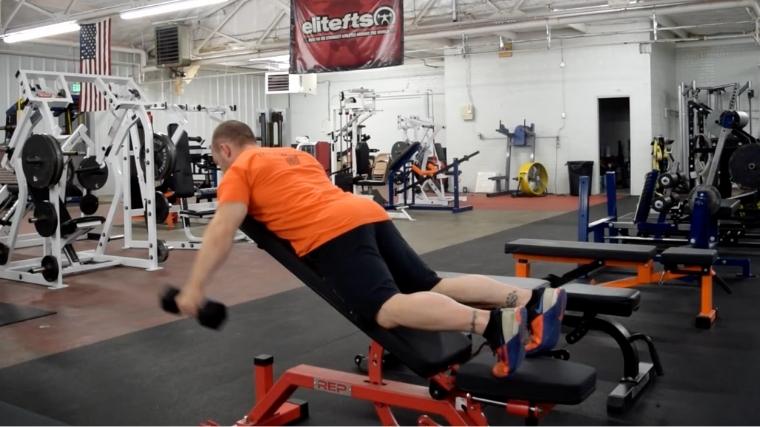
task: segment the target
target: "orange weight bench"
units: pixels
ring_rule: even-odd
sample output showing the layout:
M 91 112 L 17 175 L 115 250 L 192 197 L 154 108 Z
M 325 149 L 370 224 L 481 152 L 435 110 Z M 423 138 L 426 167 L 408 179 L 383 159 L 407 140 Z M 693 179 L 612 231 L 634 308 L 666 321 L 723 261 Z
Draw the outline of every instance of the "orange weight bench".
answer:
M 243 223 L 241 230 L 303 282 L 371 338 L 368 375 L 363 375 L 307 365 L 298 365 L 287 370 L 275 381 L 273 373 L 273 359 L 270 355 L 257 357 L 254 362 L 255 404 L 237 425 L 279 425 L 296 422 L 308 416 L 307 403 L 288 399 L 299 387 L 371 403 L 382 425 L 399 425 L 391 409 L 402 408 L 419 413 L 418 425 L 433 425 L 440 420 L 453 425 L 486 425 L 488 421 L 482 411 L 485 405 L 500 406 L 509 414 L 521 417 L 531 424 L 535 424 L 555 405 L 572 405 L 582 403 L 595 389 L 596 369 L 585 365 L 552 358 L 534 358 L 525 360 L 518 370 L 506 378 L 496 378 L 491 375 L 492 358 L 473 358 L 471 339 L 464 334 L 452 332 L 430 332 L 400 328 L 387 330 L 359 316 L 347 307 L 331 286 L 294 253 L 289 243 L 279 239 L 262 225 L 249 217 Z M 426 386 L 390 380 L 383 377 L 383 355 L 386 351 L 426 382 Z
M 618 288 L 628 288 L 643 285 L 654 284 L 692 277 L 698 278 L 700 286 L 700 303 L 695 325 L 700 328 L 710 328 L 717 319 L 717 311 L 713 303 L 713 282 L 715 281 L 730 293 L 730 289 L 715 273 L 713 266 L 717 259 L 717 251 L 713 249 L 699 249 L 684 247 L 669 248 L 658 255 L 656 246 L 642 245 L 532 239 L 518 239 L 505 244 L 505 252 L 512 255 L 515 260 L 515 274 L 520 277 L 531 277 L 531 263 L 538 262 L 563 263 L 577 264 L 576 268 L 561 276 L 550 275 L 547 279 L 556 288 L 581 277 L 597 273 L 607 268 L 629 269 L 635 273 L 629 277 L 597 284 L 605 287 Z M 663 269 L 656 270 L 657 263 L 661 265 Z

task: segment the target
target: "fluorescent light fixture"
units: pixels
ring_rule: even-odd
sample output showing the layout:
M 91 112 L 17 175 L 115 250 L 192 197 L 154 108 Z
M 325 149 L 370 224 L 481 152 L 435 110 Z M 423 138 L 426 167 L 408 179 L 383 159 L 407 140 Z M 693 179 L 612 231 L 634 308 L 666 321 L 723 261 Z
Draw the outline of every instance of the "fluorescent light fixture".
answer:
M 62 34 L 71 32 L 78 31 L 80 27 L 75 21 L 67 21 L 67 22 L 32 28 L 11 33 L 7 33 L 2 36 L 4 42 L 9 44 Z
M 120 17 L 125 20 L 134 19 L 157 15 L 213 5 L 227 2 L 228 0 L 178 0 L 132 9 L 120 13 Z
M 249 59 L 250 62 L 289 62 L 289 55 L 280 55 L 278 56 L 267 57 L 255 58 Z

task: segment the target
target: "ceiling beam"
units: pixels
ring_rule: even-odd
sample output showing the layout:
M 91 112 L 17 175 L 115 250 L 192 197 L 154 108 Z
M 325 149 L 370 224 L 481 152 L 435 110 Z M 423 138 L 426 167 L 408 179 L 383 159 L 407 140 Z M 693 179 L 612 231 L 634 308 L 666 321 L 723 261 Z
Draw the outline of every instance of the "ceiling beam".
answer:
M 249 0 L 240 0 L 237 4 L 233 10 L 228 14 L 200 44 L 195 50 L 197 54 L 208 42 L 223 26 L 227 24 L 232 17 L 246 4 L 247 4 Z
M 263 34 L 262 34 L 255 44 L 259 47 L 272 32 L 276 28 L 280 21 L 284 18 L 286 14 L 285 10 L 281 10 L 277 15 L 270 23 Z
M 657 15 L 656 18 L 660 25 L 664 27 L 674 27 L 678 26 L 671 18 L 667 16 Z M 673 34 L 679 38 L 689 38 L 690 34 L 686 30 L 682 29 L 676 29 L 672 30 L 666 30 Z
M 53 18 L 55 15 L 51 12 L 31 2 L 31 0 L 27 0 L 24 2 L 24 6 L 25 6 L 40 13 L 45 15 L 51 18 Z
M 437 1 L 438 0 L 427 0 L 420 12 L 415 16 L 412 22 L 412 26 L 417 26 L 421 21 L 429 12 L 432 7 Z
M 510 15 L 525 15 L 525 13 L 521 11 L 521 7 L 522 7 L 525 1 L 526 0 L 517 0 L 510 10 Z
M 241 44 L 246 44 L 247 42 L 241 39 L 229 35 L 220 31 L 217 31 L 216 34 L 221 37 L 225 38 L 233 42 L 235 42 Z M 203 30 L 209 32 L 209 33 L 214 31 L 213 29 L 207 26 L 201 25 L 199 23 L 198 28 Z
M 5 33 L 9 25 L 15 17 L 15 16 L 23 5 L 24 5 L 25 1 L 26 0 L 21 0 L 16 6 L 9 16 L 8 17 L 6 21 L 2 26 L 2 32 Z
M 588 33 L 588 26 L 585 24 L 579 23 L 581 24 L 569 24 L 568 27 L 573 29 L 581 33 Z
M 63 13 L 64 15 L 68 15 L 73 7 L 77 2 L 77 0 L 70 0 L 69 4 L 68 5 Z

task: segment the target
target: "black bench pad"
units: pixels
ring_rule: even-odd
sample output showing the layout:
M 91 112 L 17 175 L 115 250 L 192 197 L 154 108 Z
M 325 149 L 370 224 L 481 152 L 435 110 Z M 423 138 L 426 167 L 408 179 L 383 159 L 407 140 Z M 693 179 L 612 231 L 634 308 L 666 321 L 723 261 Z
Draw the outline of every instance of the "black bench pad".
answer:
M 524 360 L 515 373 L 503 379 L 494 377 L 491 373 L 491 364 L 486 361 L 473 361 L 462 366 L 456 376 L 456 384 L 458 388 L 474 396 L 501 402 L 508 400 L 522 400 L 534 403 L 578 404 L 585 400 L 595 389 L 596 371 L 592 367 L 571 362 L 548 358 L 533 358 Z
M 576 283 L 572 283 L 561 287 L 567 291 L 567 303 L 566 310 L 571 311 L 587 312 L 610 315 L 628 317 L 637 309 L 640 303 L 640 291 L 635 289 L 619 288 L 609 288 L 598 286 Z
M 518 239 L 505 244 L 505 252 L 518 254 L 575 258 L 585 258 L 601 260 L 619 260 L 641 262 L 645 262 L 653 258 L 656 254 L 656 247 L 649 245 L 639 245 L 589 242 L 567 241 L 536 239 Z
M 706 268 L 712 266 L 718 258 L 717 250 L 713 249 L 702 249 L 686 247 L 673 247 L 665 250 L 661 255 L 661 262 L 667 266 L 674 266 L 678 265 L 691 266 L 697 266 Z

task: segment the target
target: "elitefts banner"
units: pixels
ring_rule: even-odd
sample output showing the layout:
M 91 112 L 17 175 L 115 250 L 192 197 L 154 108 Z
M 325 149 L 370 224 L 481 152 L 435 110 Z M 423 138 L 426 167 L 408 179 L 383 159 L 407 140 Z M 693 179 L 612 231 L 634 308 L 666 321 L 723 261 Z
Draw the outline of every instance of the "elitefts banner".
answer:
M 347 1 L 325 0 L 291 0 L 290 74 L 298 74 L 365 69 L 401 65 L 403 61 L 403 11 L 402 0 L 355 0 Z

